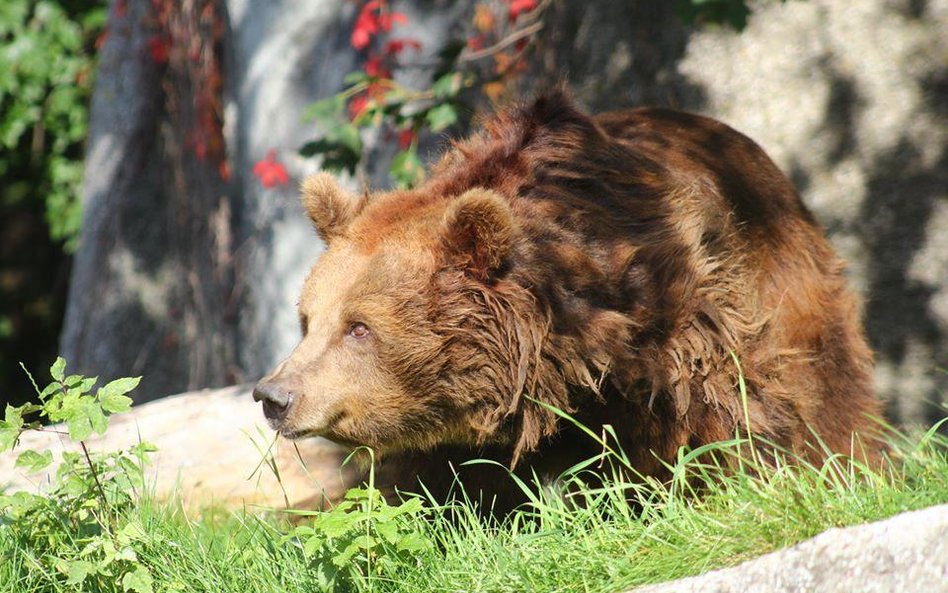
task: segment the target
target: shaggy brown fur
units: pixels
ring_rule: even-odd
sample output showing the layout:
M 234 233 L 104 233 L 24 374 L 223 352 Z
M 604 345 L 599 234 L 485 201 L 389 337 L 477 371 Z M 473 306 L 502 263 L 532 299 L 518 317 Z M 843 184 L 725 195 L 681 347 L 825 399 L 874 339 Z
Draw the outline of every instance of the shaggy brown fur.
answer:
M 850 453 L 853 433 L 872 434 L 870 416 L 881 414 L 870 383 L 871 356 L 860 330 L 856 302 L 844 283 L 841 264 L 789 182 L 755 143 L 725 125 L 703 117 L 662 109 L 639 109 L 590 117 L 580 113 L 562 93 L 556 93 L 494 117 L 481 133 L 454 145 L 421 188 L 369 196 L 348 196 L 323 174 L 304 184 L 304 205 L 329 247 L 307 280 L 299 306 L 305 337 L 291 356 L 257 387 L 273 424 L 286 436 L 323 435 L 340 442 L 371 445 L 389 458 L 390 472 L 412 490 L 418 477 L 435 489 L 452 481 L 447 463 L 485 456 L 550 476 L 596 453 L 595 444 L 536 401 L 565 410 L 596 432 L 611 423 L 638 471 L 662 476 L 661 460 L 672 460 L 678 449 L 731 438 L 741 428 L 816 460 L 824 454 L 808 444 L 815 432 L 833 452 Z M 749 415 L 743 414 L 735 355 L 747 384 Z M 507 494 L 511 481 L 491 477 L 494 494 Z M 864 442 L 871 457 L 877 450 L 873 441 Z M 486 470 L 474 468 L 472 481 Z

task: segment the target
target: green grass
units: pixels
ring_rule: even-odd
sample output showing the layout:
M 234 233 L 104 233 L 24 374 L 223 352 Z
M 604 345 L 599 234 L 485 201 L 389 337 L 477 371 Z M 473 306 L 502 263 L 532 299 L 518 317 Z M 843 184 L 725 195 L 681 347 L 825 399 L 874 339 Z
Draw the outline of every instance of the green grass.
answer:
M 838 458 L 821 468 L 797 465 L 765 469 L 744 458 L 737 472 L 721 472 L 684 454 L 676 468 L 678 478 L 670 484 L 635 485 L 614 480 L 599 488 L 575 487 L 583 469 L 557 494 L 531 489 L 533 504 L 498 523 L 481 520 L 468 505 L 458 504 L 447 509 L 417 502 L 399 510 L 382 503 L 373 489 L 353 493 L 349 511 L 305 516 L 299 529 L 288 525 L 280 514 L 210 511 L 194 517 L 175 504 L 144 499 L 119 511 L 116 530 L 131 533 L 137 563 L 153 577 L 153 591 L 284 593 L 324 590 L 339 558 L 335 590 L 392 592 L 623 591 L 638 585 L 664 581 L 730 565 L 795 543 L 831 528 L 881 519 L 906 511 L 948 502 L 948 439 L 933 430 L 913 438 L 893 437 L 895 464 L 881 473 Z M 83 591 L 56 568 L 58 559 L 80 557 L 85 540 L 66 525 L 51 524 L 26 533 L 0 514 L 0 592 Z M 122 591 L 122 586 L 102 575 L 82 581 L 85 591 Z M 718 457 L 733 455 L 735 442 L 715 448 Z M 622 463 L 618 452 L 612 461 Z

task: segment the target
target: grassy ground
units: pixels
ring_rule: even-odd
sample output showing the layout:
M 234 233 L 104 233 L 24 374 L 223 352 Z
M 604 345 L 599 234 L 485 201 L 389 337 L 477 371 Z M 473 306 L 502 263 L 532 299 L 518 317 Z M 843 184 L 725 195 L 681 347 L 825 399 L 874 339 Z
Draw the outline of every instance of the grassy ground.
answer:
M 14 520 L 0 513 L 0 591 L 185 591 L 259 593 L 333 590 L 395 592 L 622 591 L 638 585 L 669 580 L 725 566 L 801 541 L 832 527 L 857 524 L 948 501 L 948 440 L 933 430 L 913 438 L 896 437 L 897 468 L 875 473 L 838 459 L 822 468 L 790 466 L 762 470 L 751 460 L 742 461 L 743 469 L 723 475 L 686 457 L 678 464 L 679 479 L 668 485 L 635 486 L 613 482 L 597 489 L 581 488 L 571 496 L 583 499 L 583 505 L 572 504 L 561 495 L 536 493 L 533 505 L 497 524 L 481 521 L 466 504 L 440 509 L 419 498 L 400 507 L 387 506 L 373 489 L 356 490 L 338 510 L 307 517 L 294 528 L 279 517 L 209 511 L 195 518 L 173 504 L 140 499 L 115 510 L 108 537 L 94 539 L 73 519 L 61 521 Z M 687 483 L 709 482 L 696 497 Z M 725 457 L 732 448 L 723 444 L 717 454 Z M 638 500 L 631 508 L 626 498 Z

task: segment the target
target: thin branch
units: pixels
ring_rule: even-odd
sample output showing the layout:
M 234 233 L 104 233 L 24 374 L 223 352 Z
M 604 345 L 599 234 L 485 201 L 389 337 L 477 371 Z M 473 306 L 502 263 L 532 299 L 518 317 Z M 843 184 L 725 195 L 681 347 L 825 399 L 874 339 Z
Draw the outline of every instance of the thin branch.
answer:
M 33 428 L 29 428 L 29 430 L 33 430 L 37 432 L 41 432 L 59 435 L 62 436 L 68 436 L 68 431 L 59 430 L 47 427 L 40 426 Z
M 538 20 L 542 15 L 550 6 L 553 2 L 553 0 L 543 0 L 538 6 L 531 11 L 524 14 L 520 20 L 521 24 L 527 24 Z
M 113 532 L 115 531 L 114 518 L 110 506 L 98 477 L 98 473 L 96 471 L 92 462 L 91 457 L 84 441 L 80 440 L 79 443 L 83 452 L 85 459 L 93 477 L 105 510 L 108 515 L 110 525 Z
M 524 26 L 490 47 L 475 51 L 465 49 L 456 60 L 460 63 L 478 60 L 496 53 L 510 45 L 541 30 L 544 26 L 538 21 L 553 2 L 553 0 L 543 0 L 536 8 L 522 16 L 519 23 Z M 398 62 L 398 69 L 411 69 L 432 68 L 442 63 L 437 60 L 424 60 L 405 63 Z
M 469 52 L 466 50 L 459 56 L 457 61 L 460 63 L 476 61 L 495 54 L 499 52 L 520 40 L 531 36 L 541 30 L 544 25 L 542 22 L 535 22 L 527 27 L 517 30 L 498 42 L 486 48 L 480 50 Z

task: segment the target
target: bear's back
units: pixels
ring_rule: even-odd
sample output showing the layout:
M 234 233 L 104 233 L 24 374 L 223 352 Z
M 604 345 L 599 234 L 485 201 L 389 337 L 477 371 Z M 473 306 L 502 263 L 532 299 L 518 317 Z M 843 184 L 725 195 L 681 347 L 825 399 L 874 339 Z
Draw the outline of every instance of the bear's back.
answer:
M 812 439 L 812 430 L 833 451 L 850 453 L 853 431 L 869 436 L 874 433 L 874 418 L 881 417 L 881 407 L 872 390 L 871 355 L 863 335 L 856 296 L 847 288 L 841 262 L 789 180 L 755 142 L 721 122 L 699 115 L 658 108 L 643 108 L 600 115 L 593 119 L 604 133 L 627 150 L 661 166 L 663 174 L 653 198 L 668 210 L 669 226 L 686 249 L 685 266 L 690 267 L 695 289 L 691 294 L 695 302 L 672 333 L 672 344 L 690 343 L 690 330 L 710 311 L 721 316 L 703 329 L 736 337 L 727 354 L 737 353 L 760 409 L 750 424 L 778 443 L 819 459 L 825 452 L 803 443 Z M 709 394 L 692 384 L 688 394 L 694 402 L 695 391 L 707 401 Z M 876 443 L 865 443 L 863 451 L 874 457 Z M 663 254 L 670 263 L 676 258 L 670 252 Z M 712 296 L 716 290 L 727 294 Z

